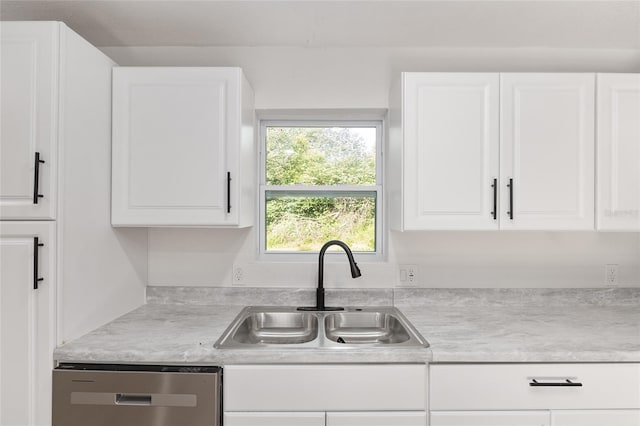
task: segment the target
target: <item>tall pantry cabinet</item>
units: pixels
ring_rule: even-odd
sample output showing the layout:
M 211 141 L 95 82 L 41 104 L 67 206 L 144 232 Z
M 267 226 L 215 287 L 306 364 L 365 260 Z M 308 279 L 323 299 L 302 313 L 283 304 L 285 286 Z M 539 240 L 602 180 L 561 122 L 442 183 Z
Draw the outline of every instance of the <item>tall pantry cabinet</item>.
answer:
M 77 337 L 143 303 L 146 278 L 146 232 L 139 230 L 114 230 L 110 225 L 110 212 L 111 75 L 113 62 L 62 23 L 54 22 L 1 22 L 0 163 L 0 425 L 49 425 L 50 419 L 52 352 L 56 345 Z

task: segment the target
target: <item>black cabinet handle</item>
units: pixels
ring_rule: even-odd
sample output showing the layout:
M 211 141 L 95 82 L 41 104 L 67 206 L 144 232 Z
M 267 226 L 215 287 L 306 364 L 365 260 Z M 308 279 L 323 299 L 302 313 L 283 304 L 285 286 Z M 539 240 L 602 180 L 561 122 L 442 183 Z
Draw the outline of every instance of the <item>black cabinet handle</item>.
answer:
M 33 269 L 33 289 L 36 290 L 38 289 L 38 283 L 45 279 L 39 277 L 39 267 L 38 269 L 39 261 L 39 248 L 45 245 L 39 242 L 39 237 L 33 237 L 34 244 L 34 248 L 33 261 L 34 262 Z
M 231 211 L 231 173 L 229 172 L 227 172 L 227 213 L 230 213 Z
M 491 186 L 493 189 L 493 210 L 491 213 L 493 220 L 497 220 L 497 180 L 495 177 Z
M 535 379 L 532 379 L 528 386 L 537 387 L 583 387 L 582 383 L 578 382 L 574 382 L 569 379 L 559 382 L 539 382 Z
M 39 175 L 40 165 L 46 162 L 40 159 L 40 153 L 35 151 L 34 180 L 33 203 L 34 204 L 38 204 L 38 199 L 43 197 L 43 195 L 39 193 Z
M 509 216 L 510 220 L 513 220 L 513 178 L 510 178 L 508 183 L 507 186 L 509 189 L 509 210 L 507 213 Z

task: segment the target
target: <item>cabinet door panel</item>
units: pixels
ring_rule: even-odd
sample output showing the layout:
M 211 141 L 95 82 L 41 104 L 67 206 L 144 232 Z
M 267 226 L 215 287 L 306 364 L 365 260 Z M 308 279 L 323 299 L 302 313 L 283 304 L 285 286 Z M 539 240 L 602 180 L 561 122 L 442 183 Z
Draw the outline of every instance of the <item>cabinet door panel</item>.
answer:
M 224 412 L 224 422 L 225 426 L 325 426 L 325 412 L 308 412 L 304 413 L 288 412 Z
M 512 412 L 488 411 L 484 412 L 480 411 L 470 412 L 431 412 L 430 416 L 431 426 L 550 426 L 549 412 L 543 411 L 510 411 Z
M 512 410 L 527 409 L 531 410 L 608 408 L 615 409 L 640 408 L 640 364 L 623 363 L 590 364 L 576 363 L 566 364 L 499 364 L 465 365 L 443 364 L 430 366 L 430 407 L 435 410 L 447 411 L 462 410 Z M 530 386 L 533 380 L 540 382 L 564 382 L 568 379 L 584 386 Z
M 551 415 L 552 419 L 552 426 L 601 426 L 605 425 L 626 426 L 636 426 L 640 425 L 640 410 L 581 410 L 579 411 L 552 411 Z
M 501 198 L 502 202 L 500 227 L 504 229 L 585 230 L 594 228 L 594 75 L 590 74 L 501 74 Z M 513 179 L 513 199 L 507 185 Z M 511 197 L 513 201 L 513 220 L 509 215 Z
M 425 364 L 308 364 L 281 365 L 225 365 L 224 402 L 225 411 L 371 411 L 421 411 L 426 409 L 427 397 L 426 391 L 427 369 Z
M 59 24 L 48 22 L 3 22 L 1 30 L 0 113 L 0 151 L 0 219 L 55 219 L 55 214 L 57 109 L 58 46 Z M 34 203 L 35 165 L 36 151 L 45 163 L 39 165 L 38 190 L 43 196 Z
M 598 74 L 597 145 L 597 178 L 598 182 L 597 213 L 597 229 L 608 230 L 640 231 L 640 74 Z
M 52 354 L 54 344 L 53 319 L 54 281 L 53 252 L 55 248 L 53 223 L 4 222 L 0 226 L 0 250 L 2 254 L 0 268 L 0 369 L 0 425 L 31 425 L 38 426 L 50 424 L 50 401 Z M 34 290 L 34 250 L 38 250 L 38 276 L 44 278 Z M 38 248 L 34 247 L 34 239 L 36 235 L 44 246 Z
M 426 416 L 426 412 L 340 412 L 338 413 L 328 412 L 326 426 L 426 426 L 427 421 Z
M 113 163 L 113 185 L 114 189 L 112 221 L 114 225 L 198 225 L 233 224 L 234 214 L 227 213 L 227 172 L 232 170 L 228 158 L 227 145 L 230 141 L 230 129 L 239 126 L 238 107 L 239 86 L 238 75 L 226 68 L 127 68 L 114 68 Z
M 406 73 L 404 83 L 404 150 L 404 229 L 498 229 L 498 222 L 492 216 L 494 196 L 492 184 L 499 172 L 498 96 L 499 84 L 498 74 Z

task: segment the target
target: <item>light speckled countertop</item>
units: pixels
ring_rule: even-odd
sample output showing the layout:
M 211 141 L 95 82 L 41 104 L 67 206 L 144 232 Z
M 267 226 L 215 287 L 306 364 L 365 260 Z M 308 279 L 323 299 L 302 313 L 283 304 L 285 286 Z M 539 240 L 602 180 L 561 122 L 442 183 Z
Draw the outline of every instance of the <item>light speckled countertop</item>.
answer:
M 328 291 L 327 302 L 333 304 L 369 306 L 396 305 L 431 344 L 431 348 L 405 349 L 396 348 L 347 350 L 292 349 L 254 350 L 214 349 L 213 344 L 245 305 L 311 305 L 313 290 L 269 289 L 165 288 L 149 287 L 147 304 L 80 338 L 56 349 L 53 357 L 60 362 L 172 363 L 224 365 L 242 363 L 443 362 L 640 362 L 640 289 L 534 290 L 448 290 L 426 289 L 342 290 Z

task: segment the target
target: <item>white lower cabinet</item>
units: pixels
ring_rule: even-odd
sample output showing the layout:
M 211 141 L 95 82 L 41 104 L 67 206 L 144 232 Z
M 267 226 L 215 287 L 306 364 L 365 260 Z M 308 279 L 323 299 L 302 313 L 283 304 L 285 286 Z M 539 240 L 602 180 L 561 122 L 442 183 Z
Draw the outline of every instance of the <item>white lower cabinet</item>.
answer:
M 640 363 L 618 363 L 586 364 L 572 363 L 565 364 L 443 364 L 430 366 L 430 412 L 431 426 L 640 426 Z
M 375 412 L 370 412 L 245 412 L 224 412 L 224 426 L 426 426 L 427 416 L 425 411 L 409 412 Z
M 55 222 L 18 222 L 0 222 L 0 225 L 0 400 L 0 426 L 42 426 L 50 424 L 51 403 L 51 383 L 52 355 L 55 344 L 55 316 L 54 312 L 55 292 Z
M 432 412 L 430 417 L 431 419 L 431 426 L 549 426 L 550 422 L 549 413 L 545 411 L 490 411 L 448 412 Z
M 330 412 L 326 414 L 326 426 L 426 426 L 426 412 L 421 411 L 415 412 L 338 412 L 334 413 Z
M 246 412 L 224 412 L 224 425 L 227 426 L 325 426 L 325 418 L 326 416 L 324 412 Z
M 431 426 L 609 426 L 640 426 L 640 410 L 560 410 L 542 411 L 453 411 L 431 412 Z
M 312 365 L 228 365 L 224 367 L 224 426 L 427 426 L 427 366 L 423 364 L 348 364 Z
M 625 426 L 636 426 L 640 425 L 640 410 L 569 410 L 565 411 L 551 411 L 551 426 L 602 426 L 606 425 Z

